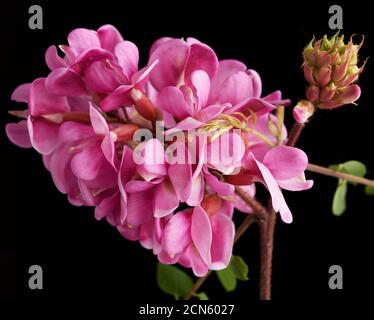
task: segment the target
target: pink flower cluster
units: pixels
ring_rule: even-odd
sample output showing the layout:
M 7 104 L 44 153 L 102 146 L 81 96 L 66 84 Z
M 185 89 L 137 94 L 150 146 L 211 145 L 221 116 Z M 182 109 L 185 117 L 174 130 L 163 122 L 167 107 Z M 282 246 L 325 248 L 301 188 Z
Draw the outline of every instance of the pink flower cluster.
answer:
M 288 223 L 292 221 L 292 216 L 280 189 L 295 191 L 310 189 L 313 181 L 306 181 L 304 173 L 308 161 L 305 153 L 299 149 L 286 146 L 287 132 L 280 117 L 274 114 L 290 102 L 282 99 L 279 90 L 262 98 L 262 84 L 258 73 L 236 60 L 219 60 L 210 47 L 193 38 L 183 39 L 161 38 L 152 45 L 148 65 L 138 70 L 139 55 L 137 47 L 131 42 L 125 40 L 113 26 L 105 25 L 97 30 L 75 29 L 68 36 L 68 45 L 58 46 L 65 55 L 60 57 L 55 46 L 49 47 L 46 53 L 46 62 L 51 71 L 48 76 L 20 86 L 13 93 L 12 100 L 28 103 L 28 109 L 10 113 L 23 119 L 19 122 L 8 124 L 5 131 L 14 144 L 25 148 L 32 147 L 42 154 L 44 163 L 59 191 L 66 194 L 71 204 L 78 206 L 94 206 L 96 219 L 105 219 L 129 240 L 138 240 L 144 248 L 152 249 L 162 263 L 177 263 L 193 269 L 196 276 L 204 276 L 210 269 L 217 270 L 227 267 L 231 257 L 235 230 L 233 219 L 234 208 L 250 215 L 251 210 L 235 193 L 235 185 L 240 185 L 249 195 L 254 196 L 256 182 L 262 183 L 269 191 L 274 209 L 280 212 L 282 220 Z M 164 120 L 167 136 L 179 132 L 186 133 L 195 129 L 199 131 L 199 136 L 179 140 L 174 143 L 190 156 L 192 144 L 197 146 L 197 162 L 175 163 L 148 160 L 140 164 L 134 160 L 134 150 L 141 147 L 144 153 L 161 160 L 167 158 L 166 146 L 155 136 L 143 142 L 132 138 L 139 129 L 148 129 L 154 133 L 156 120 Z M 222 153 L 220 161 L 212 161 L 221 136 L 228 136 L 230 143 L 240 147 L 236 153 Z

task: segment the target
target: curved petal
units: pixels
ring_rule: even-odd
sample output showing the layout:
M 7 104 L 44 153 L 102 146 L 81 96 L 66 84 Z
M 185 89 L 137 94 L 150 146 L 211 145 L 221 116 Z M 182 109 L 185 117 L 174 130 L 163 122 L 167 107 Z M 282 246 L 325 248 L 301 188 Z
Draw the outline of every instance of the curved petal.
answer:
M 61 96 L 75 96 L 84 95 L 87 93 L 85 85 L 81 76 L 72 70 L 68 68 L 63 67 L 59 68 L 53 70 L 48 76 L 45 81 L 45 85 L 48 92 L 54 95 Z
M 150 189 L 142 192 L 129 193 L 127 200 L 127 219 L 126 217 L 127 222 L 131 227 L 139 225 L 148 221 L 153 218 L 153 204 L 154 190 Z
M 44 115 L 67 112 L 71 110 L 67 102 L 66 97 L 58 96 L 51 94 L 46 88 L 45 84 L 46 78 L 38 78 L 32 82 L 30 92 L 29 102 L 29 106 L 30 114 L 36 117 Z
M 23 102 L 28 103 L 31 89 L 31 83 L 26 83 L 18 86 L 13 92 L 11 96 L 11 100 L 19 102 Z
M 221 103 L 231 103 L 233 106 L 253 96 L 253 85 L 252 78 L 245 72 L 239 71 L 226 79 L 222 84 L 220 92 L 218 96 L 218 101 Z
M 231 218 L 226 215 L 222 214 L 216 214 L 210 219 L 211 223 L 212 233 L 211 256 L 211 265 L 208 267 L 213 270 L 220 270 L 226 268 L 229 264 L 231 259 L 235 233 L 235 227 L 233 222 Z
M 169 179 L 165 179 L 164 181 L 157 186 L 155 190 L 154 207 L 154 217 L 159 218 L 164 217 L 173 212 L 177 208 L 179 204 L 179 200 L 177 195 Z
M 127 78 L 130 79 L 131 77 L 138 69 L 139 56 L 139 52 L 137 46 L 133 43 L 129 41 L 123 41 L 119 43 L 118 43 L 115 48 L 115 55 L 118 61 L 118 62 Z
M 298 176 L 290 179 L 284 180 L 277 180 L 280 187 L 286 190 L 293 191 L 298 191 L 307 190 L 313 187 L 313 180 L 306 180 L 304 174 L 302 174 Z
M 7 136 L 12 143 L 22 148 L 31 148 L 32 146 L 27 126 L 27 122 L 26 120 L 22 120 L 17 123 L 11 123 L 7 124 L 5 128 Z
M 114 53 L 114 49 L 115 47 L 118 43 L 123 41 L 123 39 L 120 33 L 114 26 L 108 24 L 100 27 L 97 31 L 97 35 L 99 39 L 101 47 L 113 53 Z
M 100 113 L 101 112 L 97 111 L 91 104 L 90 109 L 90 119 L 92 127 L 97 135 L 105 135 L 109 134 L 109 128 L 107 123 L 105 119 Z
M 69 46 L 77 57 L 79 55 L 88 49 L 94 48 L 96 47 L 100 48 L 100 41 L 97 35 L 96 31 L 91 30 L 83 28 L 79 28 L 70 32 L 68 36 L 68 40 Z
M 132 101 L 129 94 L 131 89 L 133 88 L 133 85 L 124 85 L 120 86 L 114 91 L 109 95 L 102 100 L 101 99 L 100 106 L 104 112 L 108 112 L 113 110 L 123 105 L 128 106 L 132 105 Z
M 58 142 L 58 137 L 59 125 L 44 119 L 40 118 L 34 118 L 31 116 L 28 117 L 27 124 L 31 142 L 34 148 L 40 153 L 44 155 L 50 154 L 54 151 L 57 146 Z
M 194 209 L 192 214 L 191 223 L 191 234 L 192 240 L 196 248 L 205 264 L 210 265 L 211 263 L 211 256 L 212 234 L 212 230 L 211 223 L 208 216 L 204 210 L 198 205 Z
M 55 69 L 68 66 L 67 65 L 65 61 L 65 60 L 58 55 L 57 48 L 53 45 L 52 45 L 46 50 L 45 57 L 46 63 L 47 65 L 50 69 L 52 71 Z
M 73 156 L 71 163 L 71 167 L 74 174 L 79 178 L 86 180 L 93 180 L 98 176 L 102 160 L 104 159 L 99 143 L 95 143 L 91 145 L 84 147 L 82 151 Z
M 118 82 L 115 74 L 111 68 L 103 61 L 96 61 L 87 66 L 84 73 L 85 81 L 88 88 L 95 92 L 100 93 L 110 93 L 119 86 L 119 82 Z
M 211 81 L 211 86 L 209 100 L 209 104 L 217 103 L 219 94 L 220 94 L 221 88 L 226 79 L 227 79 L 232 75 L 240 71 L 244 72 L 248 69 L 241 61 L 235 60 L 227 59 L 229 60 L 223 60 L 219 61 L 219 64 L 217 72 Z
M 186 101 L 183 94 L 179 88 L 171 86 L 162 89 L 157 98 L 158 105 L 164 110 L 168 112 L 177 118 L 177 119 L 182 120 L 192 115 L 193 111 L 192 107 Z
M 214 51 L 208 45 L 198 42 L 193 41 L 193 43 L 187 39 L 187 42 L 192 43 L 190 47 L 190 51 L 185 69 L 185 79 L 190 82 L 191 76 L 194 71 L 199 70 L 205 71 L 210 79 L 216 74 L 218 67 L 218 59 Z
M 198 106 L 199 111 L 202 108 L 206 106 L 208 100 L 210 89 L 210 80 L 208 75 L 205 71 L 199 70 L 197 70 L 191 73 L 191 82 L 196 91 L 196 93 L 198 100 Z
M 152 53 L 150 57 L 149 64 L 152 64 L 155 60 L 159 60 L 153 71 L 150 76 L 150 80 L 153 86 L 158 90 L 168 86 L 174 86 L 178 84 L 181 79 L 185 66 L 187 58 L 189 54 L 190 48 L 188 44 L 182 40 L 176 39 L 171 39 L 173 40 L 166 41 L 160 44 Z
M 271 172 L 275 179 L 280 180 L 286 180 L 297 176 L 303 173 L 306 168 L 308 163 L 308 159 L 306 154 L 301 150 L 297 148 L 286 146 L 280 146 L 270 149 L 266 154 L 262 162 Z
M 204 167 L 203 170 L 205 179 L 210 188 L 212 188 L 213 191 L 222 196 L 229 196 L 234 194 L 235 188 L 232 184 L 226 183 L 219 180 L 216 176 L 212 175 L 206 167 Z

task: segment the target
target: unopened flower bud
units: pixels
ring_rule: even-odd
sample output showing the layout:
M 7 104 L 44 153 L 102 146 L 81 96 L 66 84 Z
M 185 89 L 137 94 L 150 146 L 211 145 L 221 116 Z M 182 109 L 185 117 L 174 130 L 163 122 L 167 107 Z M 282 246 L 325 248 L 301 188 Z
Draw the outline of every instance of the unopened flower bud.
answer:
M 296 122 L 303 124 L 307 122 L 309 118 L 313 115 L 315 108 L 313 104 L 310 101 L 306 100 L 300 100 L 294 108 L 293 111 L 293 115 Z
M 157 110 L 150 99 L 139 90 L 135 88 L 133 88 L 130 94 L 134 104 L 136 110 L 140 115 L 146 119 L 151 121 L 155 121 L 157 118 Z
M 354 81 L 358 80 L 359 75 L 363 70 L 365 63 L 360 67 L 357 66 L 358 60 L 358 53 L 363 43 L 363 39 L 359 44 L 353 44 L 353 36 L 346 45 L 344 42 L 344 36 L 336 34 L 329 39 L 326 35 L 321 39 L 316 41 L 313 39 L 305 48 L 303 52 L 304 62 L 303 68 L 304 76 L 309 85 L 306 92 L 306 97 L 316 106 L 320 108 L 334 108 L 349 103 L 354 103 L 359 97 L 359 89 L 357 85 L 352 87 Z

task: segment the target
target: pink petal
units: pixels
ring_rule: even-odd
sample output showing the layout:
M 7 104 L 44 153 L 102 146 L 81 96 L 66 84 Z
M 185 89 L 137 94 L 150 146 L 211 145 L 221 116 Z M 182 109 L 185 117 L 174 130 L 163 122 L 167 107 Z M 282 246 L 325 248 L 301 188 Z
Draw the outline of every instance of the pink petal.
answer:
M 204 107 L 206 106 L 208 100 L 210 89 L 210 81 L 209 77 L 207 73 L 201 70 L 195 70 L 191 75 L 191 82 L 196 91 L 196 96 L 197 94 L 198 100 L 199 110 Z
M 153 204 L 154 190 L 148 190 L 146 191 L 133 193 L 129 193 L 127 201 L 128 201 L 127 214 L 127 223 L 131 226 L 136 226 L 146 222 L 153 218 Z
M 103 111 L 108 112 L 113 110 L 123 105 L 128 106 L 132 105 L 132 100 L 131 100 L 129 95 L 130 91 L 133 87 L 132 85 L 124 85 L 120 86 L 114 91 L 100 102 L 100 107 L 101 107 Z
M 280 187 L 286 190 L 294 191 L 298 191 L 307 190 L 313 187 L 313 180 L 306 180 L 304 174 L 300 174 L 302 175 L 285 180 L 277 180 Z
M 51 94 L 59 96 L 74 96 L 85 95 L 87 92 L 83 80 L 79 74 L 68 68 L 63 67 L 59 68 L 53 70 L 48 76 L 45 81 L 45 85 L 48 92 Z
M 65 60 L 58 55 L 57 48 L 53 45 L 51 45 L 47 50 L 45 54 L 45 57 L 46 63 L 52 72 L 55 69 L 68 66 L 67 65 L 65 61 Z
M 199 253 L 193 244 L 190 244 L 192 245 L 188 246 L 184 254 L 181 258 L 179 262 L 186 267 L 191 267 L 195 276 L 200 277 L 201 277 L 205 276 L 208 272 L 208 266 L 203 260 Z
M 196 119 L 200 120 L 201 122 L 205 123 L 214 118 L 223 112 L 224 109 L 226 109 L 227 105 L 211 105 L 204 108 L 196 115 Z
M 123 39 L 120 33 L 114 26 L 107 24 L 108 25 L 104 25 L 97 30 L 97 35 L 100 41 L 101 47 L 113 53 L 115 47 L 118 43 L 123 41 Z
M 191 222 L 191 236 L 194 244 L 202 259 L 207 265 L 211 265 L 211 252 L 210 252 L 212 241 L 212 230 L 210 221 L 208 216 L 204 210 L 200 206 L 196 206 L 193 211 Z
M 169 165 L 168 172 L 168 176 L 172 183 L 176 193 L 178 197 L 181 202 L 185 202 L 189 197 L 191 192 L 192 184 L 192 174 L 191 165 L 187 163 L 185 164 L 179 164 L 178 163 Z
M 118 87 L 119 83 L 113 69 L 108 66 L 104 61 L 96 61 L 86 67 L 84 75 L 86 84 L 92 91 L 99 93 L 109 93 Z
M 190 80 L 193 72 L 197 70 L 201 70 L 205 72 L 211 78 L 216 74 L 218 67 L 218 59 L 214 51 L 207 45 L 200 42 L 193 42 L 191 45 L 185 71 L 185 79 Z
M 70 111 L 70 108 L 65 97 L 58 96 L 54 95 L 47 91 L 45 84 L 46 78 L 38 78 L 32 82 L 31 87 L 29 101 L 29 108 L 31 115 L 36 117 L 44 115 L 67 112 Z
M 157 186 L 155 191 L 154 208 L 154 217 L 159 218 L 164 217 L 173 212 L 177 208 L 179 204 L 179 200 L 177 195 L 169 179 L 165 179 L 164 181 Z
M 173 40 L 173 38 L 169 37 L 163 37 L 159 39 L 154 42 L 151 47 L 149 55 L 151 56 L 156 49 L 160 46 L 166 42 L 170 40 Z
M 109 128 L 107 123 L 104 117 L 101 115 L 99 111 L 97 111 L 91 104 L 90 111 L 90 116 L 91 124 L 93 128 L 95 133 L 98 135 L 105 135 L 109 134 Z
M 211 87 L 209 99 L 209 104 L 217 103 L 219 94 L 220 94 L 221 88 L 226 79 L 232 75 L 240 71 L 246 72 L 247 68 L 242 62 L 235 60 L 223 60 L 218 62 L 219 64 L 217 72 L 213 78 L 211 83 Z
M 193 109 L 186 101 L 183 94 L 179 88 L 170 86 L 162 89 L 157 98 L 158 104 L 161 108 L 175 116 L 177 119 L 182 120 L 193 114 Z
M 70 47 L 76 56 L 80 55 L 80 54 L 89 49 L 94 48 L 100 48 L 100 41 L 97 35 L 96 31 L 86 29 L 82 28 L 78 28 L 70 32 L 68 36 L 68 42 Z
M 216 214 L 210 219 L 211 223 L 212 233 L 211 257 L 212 263 L 211 261 L 210 269 L 214 270 L 218 270 L 226 268 L 229 264 L 231 259 L 235 233 L 235 227 L 233 222 L 231 218 L 226 215 L 220 214 Z
M 138 70 L 139 54 L 138 49 L 135 44 L 129 41 L 123 41 L 119 43 L 118 43 L 115 48 L 115 56 L 117 57 L 119 65 L 121 66 L 124 73 L 129 80 L 133 74 Z
M 187 210 L 178 213 L 172 216 L 172 217 L 167 223 L 165 227 L 164 231 L 162 235 L 162 246 L 168 255 L 172 257 L 184 251 L 191 242 L 191 210 Z
M 206 179 L 207 184 L 213 191 L 222 196 L 229 196 L 234 194 L 235 188 L 234 186 L 228 183 L 222 182 L 215 176 L 210 173 L 208 169 L 205 166 L 203 169 L 204 175 L 205 181 Z
M 248 70 L 247 71 L 247 75 L 248 74 L 251 80 L 252 84 L 252 96 L 255 97 L 260 98 L 262 90 L 262 83 L 261 79 L 259 75 L 255 70 L 251 69 L 250 69 Z
M 272 175 L 268 168 L 263 164 L 255 159 L 252 154 L 253 159 L 255 162 L 261 173 L 262 178 L 265 185 L 271 194 L 272 202 L 273 209 L 280 212 L 281 217 L 284 222 L 288 223 L 292 223 L 292 215 L 289 209 L 277 182 Z
M 308 163 L 308 159 L 306 154 L 301 150 L 297 148 L 286 146 L 279 146 L 271 149 L 267 152 L 263 160 L 263 164 L 270 170 L 275 179 L 284 180 L 292 178 L 297 176 L 304 172 L 306 168 Z
M 22 120 L 17 123 L 10 123 L 5 126 L 7 136 L 12 143 L 22 148 L 31 148 L 32 146 L 27 126 L 27 122 L 26 120 Z
M 183 71 L 185 67 L 186 60 L 189 54 L 190 49 L 188 44 L 182 40 L 176 39 L 171 39 L 173 40 L 166 41 L 159 45 L 153 52 L 151 56 L 148 64 L 152 64 L 155 60 L 159 60 L 153 71 L 150 76 L 150 80 L 153 86 L 158 90 L 168 86 L 174 86 L 178 84 L 181 79 Z
M 204 124 L 204 123 L 191 117 L 187 117 L 172 128 L 166 131 L 165 134 L 167 135 L 182 131 L 195 129 L 198 128 Z
M 30 94 L 31 87 L 31 83 L 24 83 L 26 84 L 19 85 L 13 92 L 11 96 L 11 100 L 19 102 L 23 102 L 28 103 Z
M 84 180 L 92 180 L 96 178 L 99 172 L 101 164 L 104 158 L 99 143 L 95 143 L 90 146 L 83 147 L 83 150 L 78 153 L 72 158 L 71 165 L 72 170 L 75 175 L 80 178 Z
M 57 146 L 58 142 L 58 137 L 59 125 L 44 119 L 38 118 L 34 118 L 31 116 L 28 117 L 27 124 L 31 142 L 34 148 L 40 153 L 44 155 L 50 154 L 54 151 Z
M 64 143 L 70 143 L 74 141 L 85 139 L 92 137 L 94 137 L 95 134 L 91 126 L 84 124 L 76 122 L 70 121 L 66 121 L 68 122 L 64 122 L 60 125 L 59 132 L 59 142 Z
M 229 77 L 223 82 L 220 93 L 218 96 L 218 101 L 221 103 L 231 103 L 233 106 L 243 101 L 248 98 L 253 97 L 253 86 L 252 79 L 246 72 L 239 71 Z

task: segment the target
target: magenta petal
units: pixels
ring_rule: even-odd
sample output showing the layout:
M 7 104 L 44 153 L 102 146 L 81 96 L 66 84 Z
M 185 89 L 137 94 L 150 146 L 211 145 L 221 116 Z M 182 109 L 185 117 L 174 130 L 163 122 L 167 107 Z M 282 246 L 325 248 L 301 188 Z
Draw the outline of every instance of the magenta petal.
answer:
M 72 121 L 66 121 L 68 122 L 64 122 L 60 125 L 59 132 L 59 142 L 64 143 L 70 143 L 74 141 L 75 141 L 92 137 L 94 137 L 94 131 L 93 131 L 91 126 L 84 124 Z
M 10 123 L 6 125 L 5 130 L 6 128 L 6 133 L 10 141 L 14 144 L 22 148 L 31 148 L 32 146 L 27 126 L 27 122 L 26 120 L 22 120 L 17 123 Z
M 162 246 L 168 255 L 172 257 L 184 251 L 191 242 L 191 233 L 190 229 L 191 223 L 191 217 L 190 210 L 186 211 L 183 211 L 176 214 L 168 221 L 165 227 L 162 237 Z
M 31 83 L 26 83 L 18 86 L 13 92 L 11 96 L 11 100 L 19 102 L 23 102 L 28 103 L 30 94 L 31 87 Z
M 280 187 L 286 190 L 295 191 L 299 191 L 306 190 L 310 189 L 313 185 L 313 180 L 306 180 L 304 174 L 302 174 L 298 176 L 290 179 L 284 180 L 277 180 L 278 183 Z
M 185 202 L 189 197 L 191 193 L 192 183 L 192 174 L 191 165 L 187 163 L 185 164 L 180 164 L 176 163 L 174 164 L 170 164 L 168 170 L 168 175 L 174 187 L 176 193 L 178 197 L 181 202 Z
M 65 61 L 65 60 L 58 55 L 57 48 L 53 45 L 51 45 L 47 50 L 45 54 L 45 57 L 46 63 L 52 72 L 55 69 L 68 66 L 67 65 Z
M 151 56 L 155 50 L 166 42 L 171 40 L 174 38 L 168 37 L 163 37 L 155 41 L 154 42 L 151 47 L 149 55 Z
M 211 78 L 216 74 L 218 67 L 218 59 L 214 51 L 207 45 L 200 42 L 195 42 L 191 44 L 191 45 L 186 67 L 185 70 L 185 79 L 189 80 L 193 72 L 197 70 L 201 70 L 205 72 Z
M 70 108 L 65 97 L 58 96 L 54 95 L 47 91 L 45 84 L 45 78 L 38 78 L 32 82 L 31 87 L 29 101 L 29 106 L 30 114 L 37 117 L 39 116 L 57 113 L 61 113 L 70 111 Z
M 207 265 L 211 265 L 211 252 L 210 252 L 212 241 L 212 230 L 210 221 L 208 216 L 204 210 L 200 206 L 196 206 L 193 211 L 191 223 L 191 234 L 193 242 L 202 259 Z
M 205 107 L 208 101 L 209 94 L 210 90 L 210 80 L 208 75 L 205 71 L 199 70 L 197 70 L 191 73 L 191 82 L 195 89 L 199 104 L 199 109 Z
M 58 137 L 59 125 L 43 119 L 39 118 L 34 118 L 31 116 L 28 117 L 27 124 L 31 142 L 34 148 L 40 153 L 44 155 L 50 154 L 57 147 L 58 141 Z
M 87 66 L 84 73 L 85 82 L 88 88 L 95 92 L 100 93 L 109 93 L 115 89 L 119 86 L 116 75 L 112 68 L 111 68 L 103 61 L 96 61 Z
M 127 223 L 131 226 L 136 226 L 146 222 L 153 218 L 153 198 L 154 194 L 153 190 L 148 190 L 146 191 L 133 193 L 129 193 L 127 201 L 128 201 L 127 214 Z
M 228 106 L 224 105 L 211 105 L 202 109 L 196 116 L 197 119 L 204 123 L 214 118 L 223 112 L 223 110 Z
M 97 30 L 97 35 L 100 41 L 101 47 L 113 53 L 115 47 L 118 43 L 123 41 L 123 39 L 120 33 L 114 26 L 107 24 L 108 25 L 104 25 Z
M 275 179 L 284 180 L 292 178 L 297 176 L 303 173 L 306 168 L 308 163 L 308 159 L 306 154 L 301 150 L 297 148 L 286 146 L 280 146 L 272 148 L 268 151 L 264 157 L 263 162 L 266 167 L 270 170 Z
M 222 182 L 215 176 L 210 173 L 208 169 L 205 167 L 203 168 L 204 176 L 204 177 L 207 183 L 212 190 L 218 194 L 222 196 L 229 196 L 234 194 L 235 188 L 234 186 L 228 183 Z
M 239 71 L 226 79 L 223 83 L 220 92 L 218 96 L 218 101 L 221 103 L 231 103 L 233 106 L 247 99 L 248 98 L 253 97 L 253 86 L 252 79 L 246 72 Z
M 154 217 L 159 218 L 164 217 L 173 212 L 177 208 L 179 204 L 179 200 L 177 195 L 169 179 L 165 179 L 164 181 L 157 186 L 155 190 L 154 209 Z
M 91 124 L 94 130 L 97 135 L 105 135 L 109 134 L 109 128 L 107 123 L 105 119 L 100 113 L 101 112 L 97 111 L 91 104 L 90 111 L 90 116 Z
M 200 277 L 201 277 L 205 276 L 208 272 L 208 267 L 206 263 L 205 263 L 193 244 L 189 245 L 191 246 L 188 246 L 184 254 L 181 258 L 179 262 L 186 267 L 191 267 L 195 276 Z
M 63 67 L 59 68 L 53 70 L 48 76 L 45 81 L 45 85 L 48 92 L 54 95 L 63 96 L 76 96 L 83 95 L 87 93 L 83 80 L 79 74 L 68 68 Z
M 170 86 L 169 87 L 163 88 L 159 94 L 157 100 L 160 107 L 164 110 L 175 116 L 177 119 L 182 120 L 193 114 L 193 109 L 186 101 L 183 94 L 179 88 Z
M 252 157 L 260 171 L 264 182 L 271 195 L 273 209 L 280 212 L 281 217 L 284 222 L 288 223 L 292 223 L 292 215 L 289 209 L 277 182 L 272 175 L 268 168 L 263 164 L 255 159 L 252 154 Z
M 219 94 L 220 94 L 221 88 L 226 79 L 232 75 L 240 71 L 246 72 L 247 68 L 243 63 L 237 60 L 223 60 L 219 62 L 218 70 L 216 74 L 211 81 L 211 86 L 209 100 L 209 105 L 217 102 Z
M 155 187 L 155 183 L 145 181 L 141 180 L 130 180 L 132 181 L 128 181 L 125 185 L 125 191 L 129 193 L 133 193 L 140 192 L 148 190 Z M 160 182 L 163 180 L 159 181 Z
M 154 68 L 150 76 L 150 80 L 153 86 L 158 90 L 168 86 L 173 86 L 177 85 L 181 78 L 190 49 L 188 44 L 182 40 L 176 39 L 171 39 L 173 40 L 166 41 L 159 45 L 153 52 L 151 56 L 148 64 L 152 64 L 155 60 L 159 60 L 158 64 Z
M 51 154 L 50 165 L 50 171 L 52 175 L 52 178 L 58 190 L 63 193 L 68 193 L 73 185 L 77 183 L 77 178 L 73 175 L 69 165 L 73 154 L 69 152 L 70 145 L 65 144 L 59 147 Z
M 230 262 L 234 241 L 235 231 L 235 227 L 233 222 L 231 218 L 226 215 L 220 214 L 216 214 L 209 220 L 211 221 L 212 231 L 211 259 L 212 261 L 209 267 L 213 270 L 218 270 L 226 268 Z
M 78 28 L 70 32 L 68 36 L 68 42 L 70 47 L 76 56 L 80 55 L 82 53 L 88 49 L 95 48 L 95 47 L 100 48 L 100 41 L 97 35 L 96 31 L 86 29 L 82 28 Z
M 248 70 L 247 71 L 247 75 L 248 74 L 251 80 L 252 86 L 252 96 L 255 97 L 260 98 L 262 90 L 262 83 L 261 79 L 259 75 L 255 70 L 251 69 L 250 69 Z
M 80 178 L 84 180 L 92 180 L 96 178 L 99 172 L 102 160 L 104 159 L 99 143 L 95 143 L 90 146 L 83 147 L 83 150 L 78 153 L 72 158 L 71 165 L 72 170 L 75 175 Z
M 127 78 L 130 79 L 133 74 L 138 70 L 139 54 L 138 49 L 135 44 L 129 41 L 123 41 L 119 43 L 118 43 L 115 48 L 115 55 L 118 60 L 118 62 Z
M 132 101 L 129 96 L 129 92 L 134 87 L 131 85 L 123 85 L 121 86 L 120 86 L 114 91 L 100 102 L 100 107 L 106 112 L 111 111 L 123 105 L 128 106 L 132 105 Z
M 202 122 L 191 117 L 187 117 L 172 128 L 166 131 L 165 134 L 168 135 L 173 133 L 182 131 L 186 130 L 190 130 L 198 128 L 204 124 L 204 122 Z
M 97 220 L 100 220 L 105 217 L 110 216 L 111 216 L 112 220 L 119 220 L 119 216 L 121 211 L 120 204 L 119 193 L 118 191 L 116 192 L 100 201 L 100 203 L 96 206 L 94 215 Z M 113 217 L 116 216 L 118 217 Z

